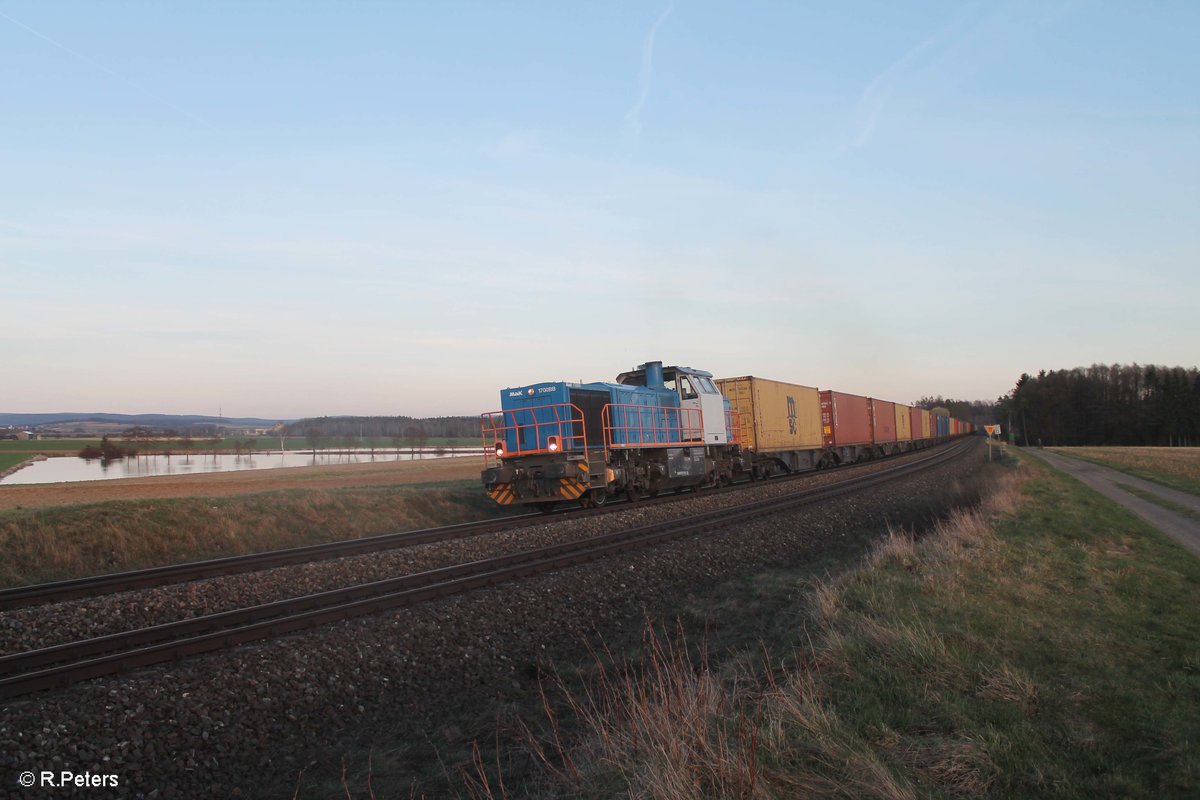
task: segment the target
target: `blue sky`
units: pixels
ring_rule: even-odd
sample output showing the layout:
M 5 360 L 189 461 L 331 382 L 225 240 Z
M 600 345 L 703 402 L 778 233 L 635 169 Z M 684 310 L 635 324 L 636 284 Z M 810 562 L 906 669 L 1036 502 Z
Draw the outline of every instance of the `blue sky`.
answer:
M 0 411 L 107 410 L 291 417 L 322 414 L 468 414 L 495 408 L 499 388 L 550 379 L 601 380 L 650 359 L 911 401 L 925 394 L 994 399 L 1024 371 L 1120 361 L 1196 365 L 1200 328 L 1200 3 L 1021 2 L 1005 3 L 569 3 L 0 2 Z

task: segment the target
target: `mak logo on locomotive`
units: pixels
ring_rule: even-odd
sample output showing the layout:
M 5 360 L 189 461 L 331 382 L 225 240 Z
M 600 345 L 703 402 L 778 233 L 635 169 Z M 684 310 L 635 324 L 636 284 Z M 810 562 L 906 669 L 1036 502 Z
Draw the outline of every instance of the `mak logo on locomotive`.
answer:
M 521 397 L 526 395 L 531 396 L 535 394 L 552 394 L 557 390 L 557 386 L 551 384 L 550 386 L 534 387 L 530 387 L 526 389 L 510 390 L 507 397 L 514 398 Z

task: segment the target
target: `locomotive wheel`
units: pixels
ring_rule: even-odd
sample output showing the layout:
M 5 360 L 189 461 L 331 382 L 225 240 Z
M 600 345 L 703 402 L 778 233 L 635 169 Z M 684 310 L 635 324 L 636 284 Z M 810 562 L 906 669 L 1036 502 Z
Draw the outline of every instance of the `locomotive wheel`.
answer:
M 634 503 L 640 499 L 641 495 L 640 491 L 636 487 L 630 486 L 624 491 L 629 502 Z
M 593 508 L 603 506 L 607 499 L 607 494 L 605 490 L 601 489 L 594 489 L 580 497 L 579 501 L 582 508 Z

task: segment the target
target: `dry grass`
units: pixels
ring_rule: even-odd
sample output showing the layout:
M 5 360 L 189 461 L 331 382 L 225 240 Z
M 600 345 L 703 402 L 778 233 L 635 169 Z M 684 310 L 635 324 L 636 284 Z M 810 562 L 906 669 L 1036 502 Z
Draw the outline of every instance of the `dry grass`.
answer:
M 987 793 L 999 773 L 985 742 L 972 732 L 948 730 L 936 720 L 898 730 L 881 721 L 864 728 L 845 708 L 844 686 L 860 684 L 868 676 L 899 676 L 885 692 L 936 705 L 941 694 L 956 692 L 1031 709 L 1040 695 L 1033 680 L 1008 664 L 973 675 L 935 622 L 918 616 L 886 620 L 863 610 L 866 605 L 888 602 L 888 575 L 934 572 L 944 586 L 967 561 L 996 546 L 989 520 L 1013 510 L 1020 502 L 1020 480 L 1010 472 L 979 507 L 955 512 L 921 540 L 892 529 L 854 570 L 810 582 L 800 604 L 804 646 L 781 657 L 764 649 L 761 659 L 733 659 L 723 671 L 710 666 L 706 642 L 690 648 L 681 629 L 670 637 L 647 622 L 640 659 L 624 660 L 599 652 L 591 676 L 580 686 L 558 676 L 543 696 L 547 724 L 540 734 L 528 733 L 529 747 L 550 777 L 552 796 L 658 798 L 779 798 L 826 797 L 907 800 L 929 791 L 967 798 Z M 470 780 L 473 797 L 507 797 L 485 769 L 476 769 Z M 570 719 L 583 736 L 567 738 L 561 720 Z
M 217 499 L 191 498 L 113 502 L 60 508 L 0 512 L 0 585 L 18 585 L 322 542 L 480 519 L 495 508 L 473 484 L 422 488 L 388 487 L 280 492 Z
M 530 737 L 536 757 L 563 782 L 578 785 L 585 772 L 595 775 L 598 770 L 627 788 L 631 796 L 660 798 L 769 797 L 764 791 L 757 758 L 762 706 L 736 686 L 726 688 L 709 667 L 706 647 L 691 655 L 681 633 L 671 638 L 647 624 L 643 659 L 638 662 L 615 662 L 610 652 L 597 658 L 598 667 L 589 686 L 575 694 L 558 678 L 557 689 L 567 700 L 568 711 L 591 734 L 586 747 L 573 751 L 563 746 L 557 723 L 558 715 L 545 693 L 542 697 L 554 734 L 547 743 Z

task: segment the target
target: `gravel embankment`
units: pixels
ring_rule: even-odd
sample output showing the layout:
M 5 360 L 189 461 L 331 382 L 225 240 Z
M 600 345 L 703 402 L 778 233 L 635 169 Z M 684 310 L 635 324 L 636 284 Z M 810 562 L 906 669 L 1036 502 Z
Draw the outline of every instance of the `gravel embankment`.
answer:
M 19 771 L 68 769 L 120 776 L 119 794 L 142 797 L 292 797 L 300 771 L 326 752 L 336 765 L 346 736 L 384 730 L 392 741 L 432 741 L 452 744 L 494 728 L 493 703 L 526 698 L 536 689 L 536 665 L 546 659 L 571 659 L 579 653 L 581 632 L 594 632 L 611 640 L 640 625 L 646 608 L 667 606 L 686 594 L 763 567 L 801 561 L 824 544 L 852 530 L 928 513 L 928 497 L 944 498 L 946 487 L 978 470 L 982 462 L 977 452 L 929 471 L 838 500 L 560 572 L 418 607 L 338 624 L 284 639 L 85 685 L 9 704 L 0 723 L 0 773 L 9 791 Z M 682 508 L 637 508 L 601 519 L 556 522 L 519 532 L 520 544 L 530 547 L 531 535 L 546 536 L 545 543 L 588 534 L 580 529 L 643 524 L 653 515 L 681 512 Z M 328 564 L 278 570 L 294 577 L 282 580 L 294 594 L 296 575 L 332 567 Z M 446 721 L 475 719 L 480 730 L 464 732 Z M 91 601 L 92 614 L 103 614 L 104 603 L 132 601 L 103 598 Z M 321 762 L 307 774 L 336 774 L 338 768 Z M 684 502 L 702 504 L 734 501 L 700 495 Z M 112 790 L 80 789 L 80 796 L 112 796 Z M 52 626 L 67 603 L 38 623 Z M 787 484 L 767 484 L 751 491 L 778 492 Z M 498 546 L 473 540 L 456 546 L 471 548 Z M 265 575 L 237 576 L 249 587 Z M 408 552 L 391 554 L 404 560 L 427 557 Z M 462 559 L 439 552 L 428 558 Z M 362 565 L 349 568 L 360 581 Z

